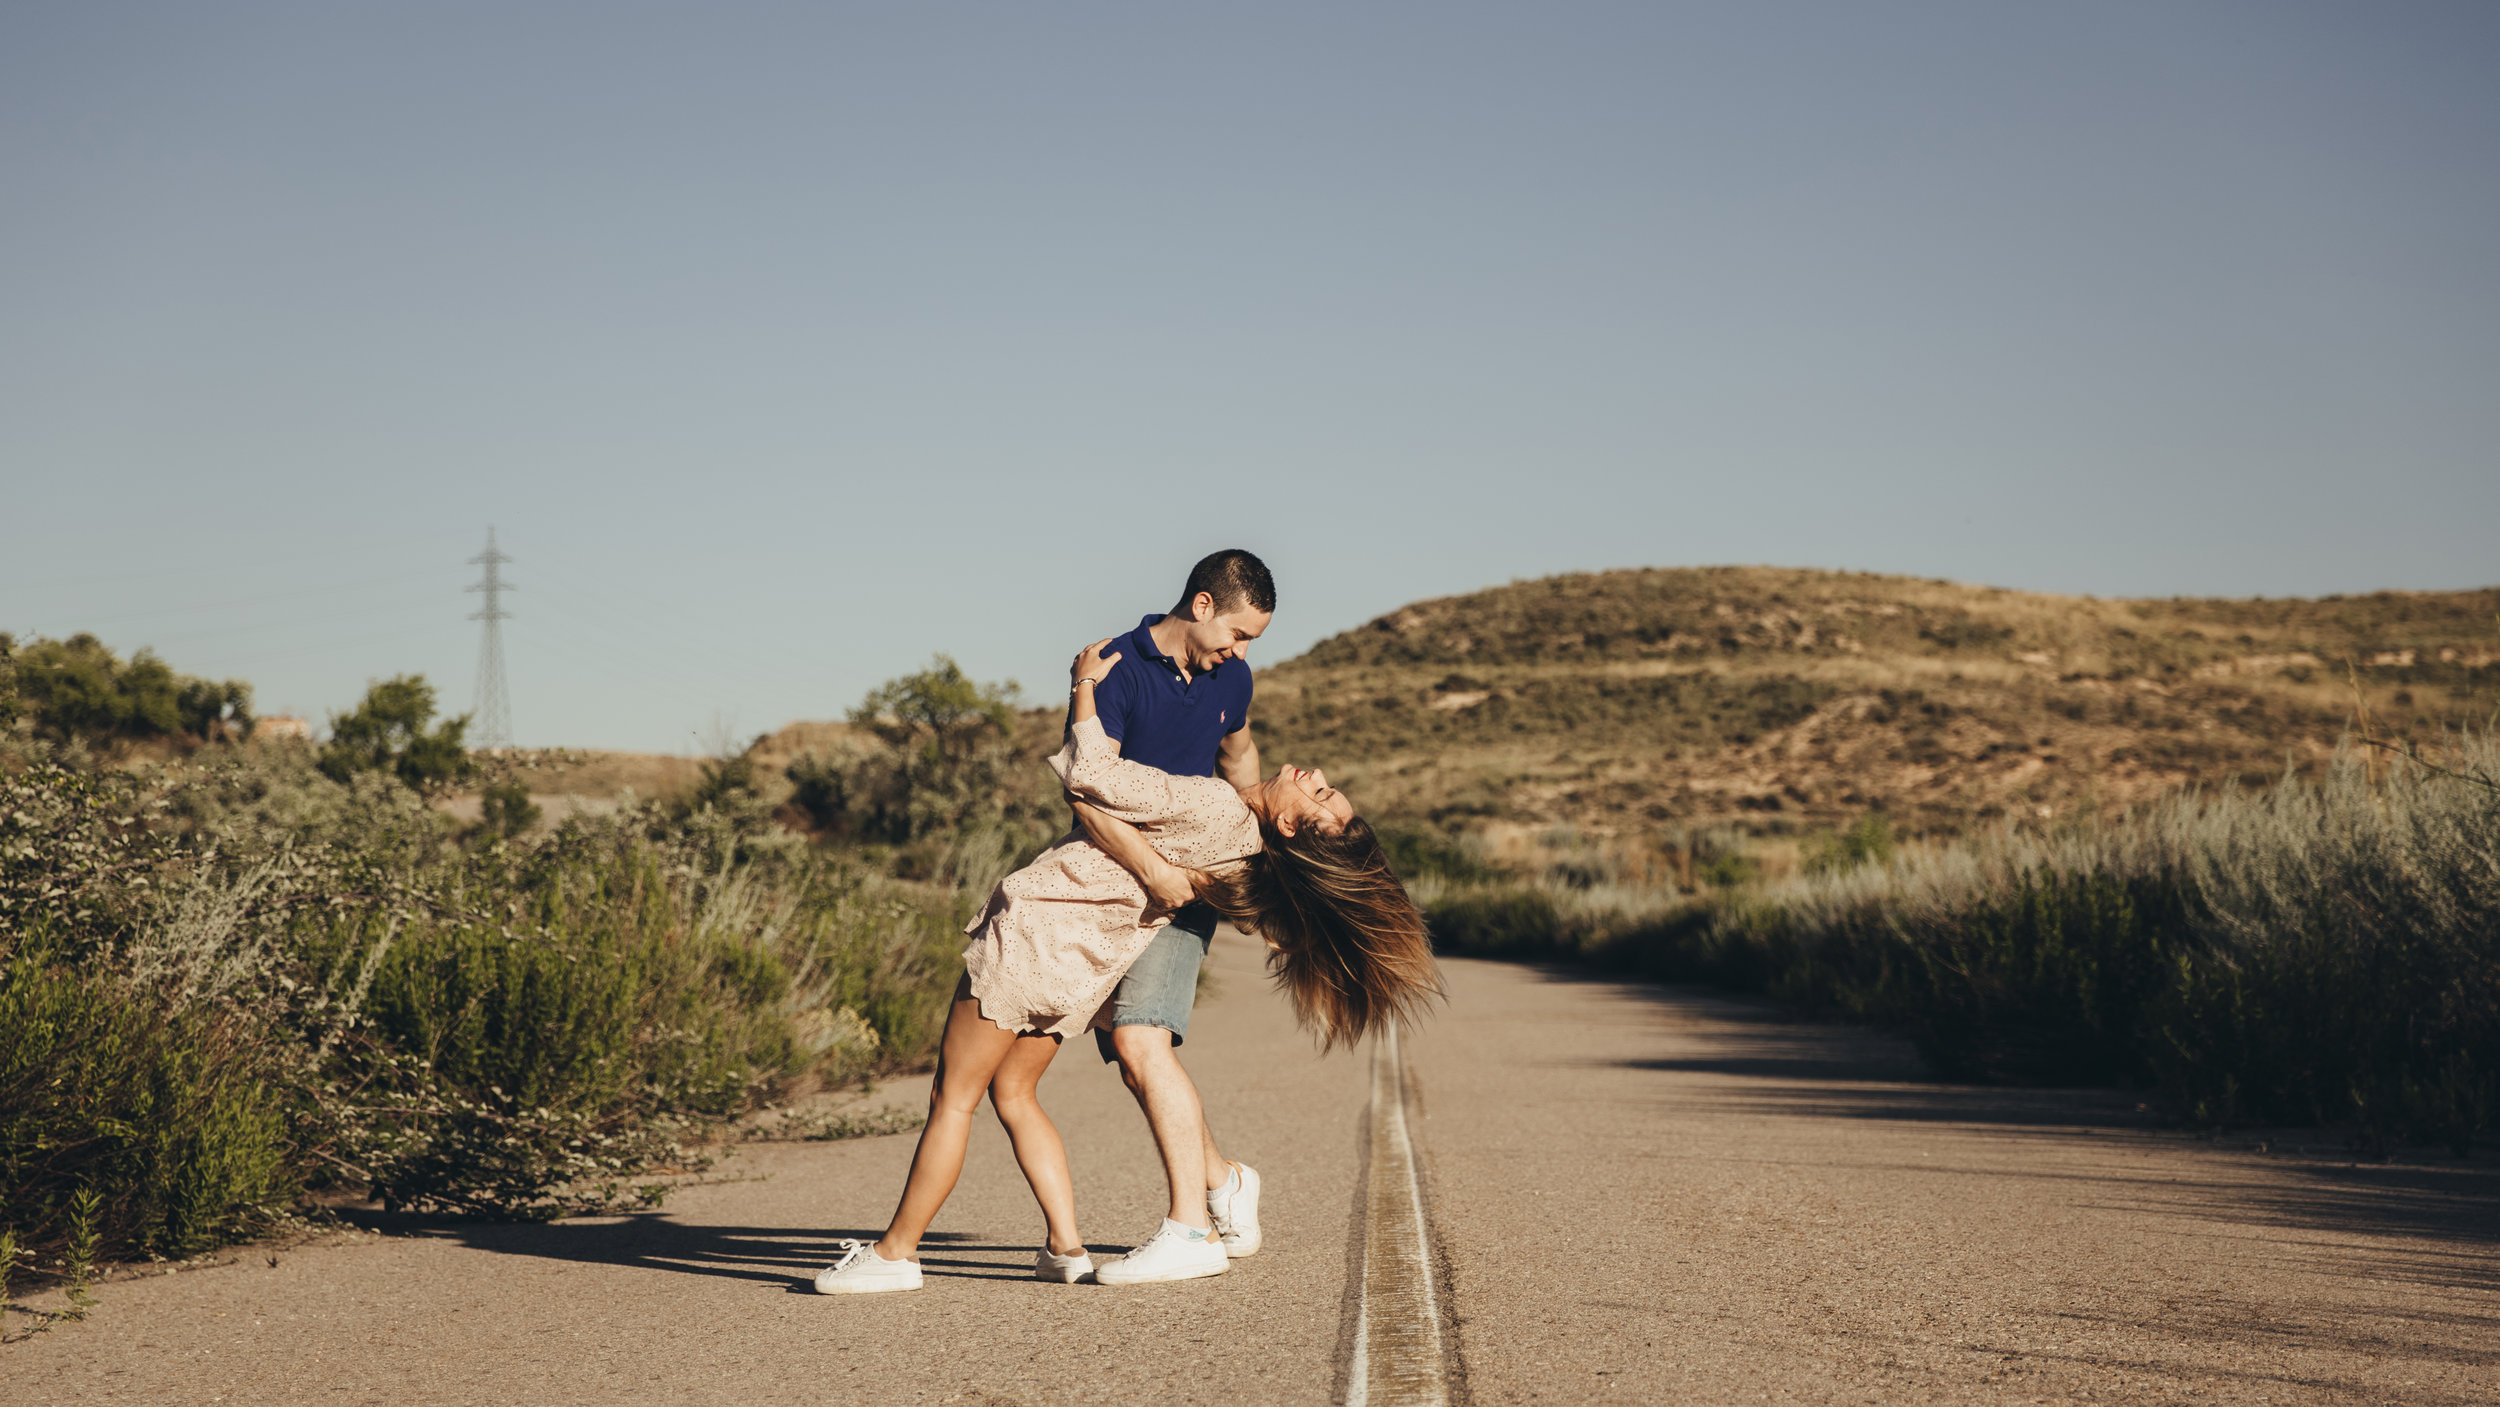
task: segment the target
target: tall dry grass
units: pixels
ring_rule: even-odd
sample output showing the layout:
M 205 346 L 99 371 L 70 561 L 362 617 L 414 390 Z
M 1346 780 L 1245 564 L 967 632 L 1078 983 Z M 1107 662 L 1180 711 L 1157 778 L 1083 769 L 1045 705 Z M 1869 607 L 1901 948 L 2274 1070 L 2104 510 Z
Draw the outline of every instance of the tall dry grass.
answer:
M 1589 959 L 1669 978 L 1721 982 L 1905 1030 L 1937 1069 L 1951 1076 L 2043 1082 L 2121 1082 L 2159 1088 L 2196 1119 L 2355 1123 L 2376 1138 L 2433 1141 L 2460 1148 L 2489 1136 L 2500 1113 L 2500 789 L 2473 778 L 2500 778 L 2500 745 L 2479 734 L 2456 736 L 2432 762 L 2376 762 L 2348 749 L 2317 777 L 2289 776 L 2269 788 L 2184 792 L 2116 820 L 2045 832 L 2004 827 L 1964 841 L 1910 846 L 1879 862 L 1823 868 L 1697 895 L 1664 884 L 1628 893 L 1605 883 L 1429 877 L 1418 883 L 1440 940 L 1458 952 Z

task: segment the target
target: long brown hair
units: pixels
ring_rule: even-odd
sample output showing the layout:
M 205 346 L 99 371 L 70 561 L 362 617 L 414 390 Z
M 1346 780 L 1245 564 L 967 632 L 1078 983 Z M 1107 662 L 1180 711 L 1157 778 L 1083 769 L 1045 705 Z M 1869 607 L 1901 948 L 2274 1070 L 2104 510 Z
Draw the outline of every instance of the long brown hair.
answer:
M 1206 900 L 1239 927 L 1259 933 L 1270 943 L 1269 973 L 1291 999 L 1298 1020 L 1319 1035 L 1324 1049 L 1351 1043 L 1392 1024 L 1411 1024 L 1443 989 L 1421 915 L 1396 876 L 1374 831 L 1358 816 L 1332 836 L 1306 825 L 1289 837 L 1262 821 L 1264 848 L 1245 868 L 1203 892 Z

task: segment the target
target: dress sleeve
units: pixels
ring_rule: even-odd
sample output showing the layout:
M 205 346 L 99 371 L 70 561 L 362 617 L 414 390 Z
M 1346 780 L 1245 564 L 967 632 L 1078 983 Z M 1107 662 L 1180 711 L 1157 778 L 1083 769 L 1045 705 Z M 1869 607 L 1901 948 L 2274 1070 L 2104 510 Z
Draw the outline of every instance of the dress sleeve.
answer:
M 1190 788 L 1168 773 L 1123 758 L 1097 718 L 1075 722 L 1061 751 L 1048 762 L 1071 797 L 1088 801 L 1106 812 L 1141 827 L 1166 822 L 1204 809 L 1207 799 L 1203 788 Z

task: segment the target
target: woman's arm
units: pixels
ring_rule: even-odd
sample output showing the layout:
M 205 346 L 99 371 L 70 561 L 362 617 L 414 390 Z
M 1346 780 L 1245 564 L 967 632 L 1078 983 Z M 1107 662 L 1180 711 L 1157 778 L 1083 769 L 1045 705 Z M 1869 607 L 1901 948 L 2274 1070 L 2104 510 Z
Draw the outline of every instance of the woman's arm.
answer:
M 1122 757 L 1118 743 L 1109 738 L 1099 720 L 1094 696 L 1097 687 L 1122 657 L 1100 653 L 1111 642 L 1104 639 L 1080 654 L 1072 667 L 1071 721 L 1067 743 L 1050 762 L 1072 800 L 1088 801 L 1107 815 L 1143 828 L 1202 812 L 1210 802 L 1209 789 L 1194 784 L 1205 779 L 1181 779 Z M 1226 790 L 1221 804 L 1238 804 Z
M 1151 847 L 1135 827 L 1084 798 L 1070 796 L 1071 808 L 1090 841 L 1139 881 L 1154 909 L 1175 910 L 1197 897 L 1192 872 L 1175 865 Z M 1081 652 L 1072 666 L 1071 733 L 1080 724 L 1099 721 L 1095 690 L 1122 656 L 1100 654 L 1108 638 Z M 1078 770 L 1072 759 L 1069 775 Z
M 1071 668 L 1072 692 L 1071 724 L 1098 720 L 1095 690 L 1124 656 L 1116 652 L 1104 657 L 1101 651 L 1112 642 L 1109 636 L 1080 652 Z

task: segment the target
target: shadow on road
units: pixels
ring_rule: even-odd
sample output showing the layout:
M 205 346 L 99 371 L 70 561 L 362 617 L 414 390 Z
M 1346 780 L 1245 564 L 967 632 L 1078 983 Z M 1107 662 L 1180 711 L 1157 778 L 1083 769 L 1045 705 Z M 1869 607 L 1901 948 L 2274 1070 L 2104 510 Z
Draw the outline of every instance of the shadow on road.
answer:
M 2343 1255 L 2352 1272 L 2379 1279 L 2448 1284 L 2465 1280 L 2500 1289 L 2500 1170 L 2486 1161 L 2443 1168 L 2406 1164 L 2322 1164 L 2303 1160 L 2284 1167 L 2292 1184 L 2241 1187 L 2219 1219 L 2242 1221 L 2246 1224 L 2435 1238 L 2458 1246 L 2425 1260 L 2426 1252 L 2387 1257 L 2347 1248 Z
M 544 1223 L 498 1223 L 352 1209 L 341 1216 L 352 1224 L 381 1234 L 447 1240 L 466 1247 L 497 1253 L 754 1281 L 811 1291 L 812 1275 L 837 1259 L 842 1239 L 875 1240 L 884 1229 L 771 1228 L 683 1224 L 662 1213 Z M 923 1271 L 933 1278 L 1022 1279 L 1031 1277 L 1020 1261 L 1031 1256 L 1032 1246 L 996 1244 L 992 1238 L 934 1231 L 924 1238 Z M 966 1259 L 975 1256 L 1002 1255 L 1008 1259 Z
M 2045 1155 L 2029 1166 L 1925 1170 L 2107 1183 L 2113 1194 L 2153 1210 L 2228 1226 L 2426 1239 L 2446 1244 L 2397 1250 L 2318 1241 L 2315 1248 L 2345 1275 L 2392 1282 L 2500 1288 L 2500 1165 L 2486 1155 L 2463 1161 L 2428 1154 L 2383 1161 L 2357 1155 L 2334 1131 L 2240 1130 L 2218 1137 L 2183 1130 L 2147 1106 L 2150 1097 L 2122 1090 L 2028 1088 L 1945 1083 L 1934 1078 L 1906 1041 L 1877 1030 L 1807 1021 L 1775 1004 L 1700 988 L 1634 982 L 1566 968 L 1539 968 L 1545 980 L 1599 986 L 1671 1012 L 1657 1055 L 1606 1063 L 1604 1067 L 1659 1075 L 1656 1097 L 1760 1116 L 1958 1125 L 2004 1132 L 2038 1144 Z M 2210 1176 L 2177 1179 L 2175 1160 L 2156 1178 L 2100 1158 L 2084 1162 L 2048 1154 L 2082 1147 L 2145 1149 L 2209 1159 Z

